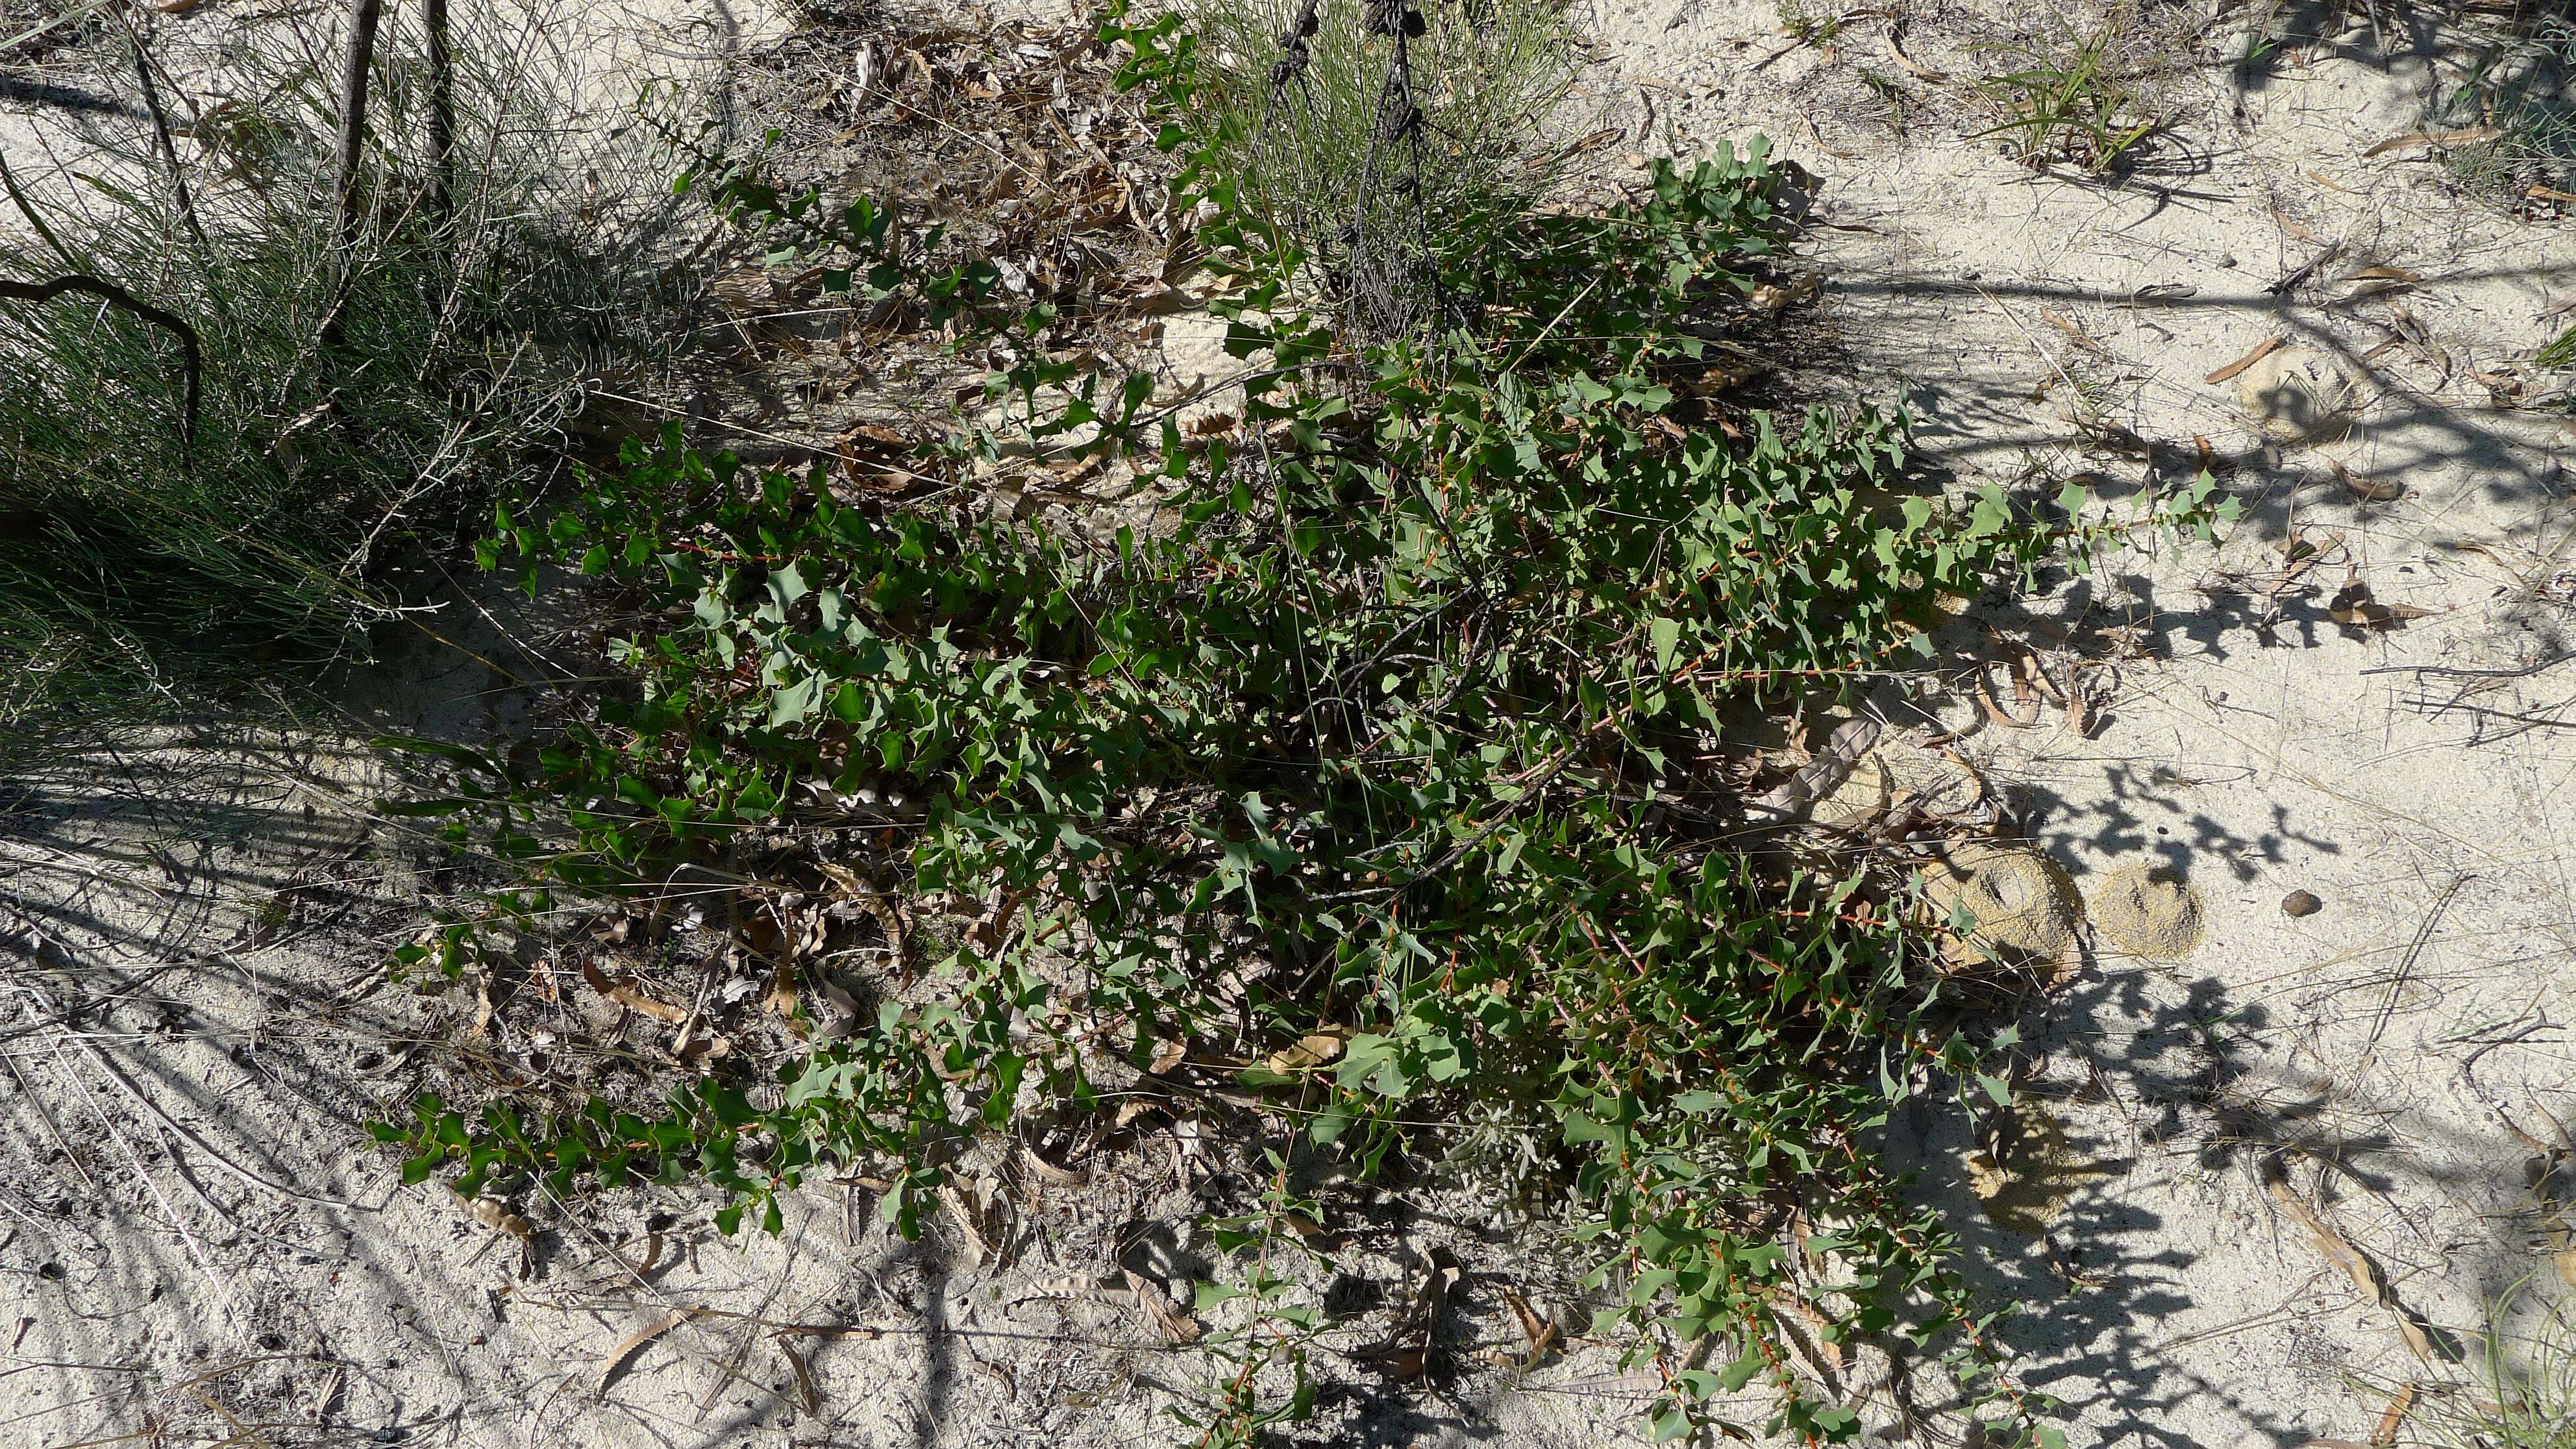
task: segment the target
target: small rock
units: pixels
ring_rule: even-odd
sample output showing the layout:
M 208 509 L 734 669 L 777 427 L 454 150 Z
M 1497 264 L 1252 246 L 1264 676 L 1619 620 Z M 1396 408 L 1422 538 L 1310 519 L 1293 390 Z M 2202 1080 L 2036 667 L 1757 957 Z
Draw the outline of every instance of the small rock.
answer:
M 2301 918 L 2314 914 L 2322 908 L 2322 902 L 2319 897 L 2305 890 L 2296 890 L 2284 897 L 2281 903 L 2281 908 L 2284 914 L 2293 918 Z

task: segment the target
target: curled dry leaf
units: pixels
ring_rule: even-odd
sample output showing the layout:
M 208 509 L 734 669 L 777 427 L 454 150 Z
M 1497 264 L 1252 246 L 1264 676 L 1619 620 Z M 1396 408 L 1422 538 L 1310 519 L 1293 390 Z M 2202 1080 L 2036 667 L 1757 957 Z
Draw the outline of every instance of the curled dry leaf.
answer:
M 629 1334 L 612 1349 L 595 1382 L 594 1396 L 603 1396 L 612 1382 L 639 1350 L 664 1333 L 693 1317 L 701 1310 L 691 1307 L 676 1309 Z
M 2411 620 L 2430 616 L 2434 611 L 2403 604 L 2384 604 L 2375 600 L 2368 584 L 2358 579 L 2357 575 L 2348 574 L 2346 582 L 2329 603 L 2329 615 L 2336 623 L 2349 627 L 2367 629 L 2384 629 L 2396 627 Z
M 2295 1191 L 2285 1177 L 2274 1177 L 2269 1186 L 2275 1198 L 2306 1232 L 2317 1249 L 2367 1296 L 2392 1315 L 2408 1348 L 2420 1358 L 2430 1363 L 2438 1349 L 2425 1321 L 2402 1304 L 2380 1266 L 2335 1229 Z
M 2212 372 L 2205 377 L 2205 382 L 2212 384 L 2225 383 L 2285 344 L 2285 338 L 2277 333 L 2234 361 Z
M 609 978 L 594 961 L 585 961 L 581 968 L 584 981 L 601 995 L 612 1001 L 665 1024 L 677 1025 L 687 1020 L 689 1014 L 686 1009 L 657 1000 Z
M 1138 1306 L 1161 1333 L 1172 1343 L 1183 1345 L 1194 1343 L 1202 1336 L 1203 1329 L 1190 1315 L 1182 1311 L 1158 1286 L 1133 1270 L 1125 1270 L 1124 1278 Z

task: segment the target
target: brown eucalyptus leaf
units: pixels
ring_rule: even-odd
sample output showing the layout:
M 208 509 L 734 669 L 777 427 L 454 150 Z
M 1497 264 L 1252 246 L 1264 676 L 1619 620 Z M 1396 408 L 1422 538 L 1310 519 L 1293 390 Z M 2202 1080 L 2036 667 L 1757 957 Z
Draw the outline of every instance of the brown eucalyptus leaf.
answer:
M 2235 377 L 2269 354 L 2285 344 L 2285 337 L 2276 334 L 2236 360 L 2208 374 L 2204 380 L 2211 384 L 2223 383 Z
M 2434 611 L 2403 604 L 2386 604 L 2376 601 L 2368 584 L 2349 574 L 2346 582 L 2329 603 L 2329 615 L 2336 623 L 2349 627 L 2368 629 L 2384 629 L 2396 627 L 2410 620 L 2429 617 Z
M 1182 1311 L 1158 1286 L 1132 1270 L 1125 1270 L 1124 1278 L 1139 1307 L 1165 1337 L 1174 1343 L 1184 1345 L 1197 1342 L 1204 1330 L 1190 1315 Z
M 2366 475 L 2351 472 L 2342 463 L 2329 460 L 2329 467 L 2346 491 L 2359 501 L 2376 503 L 2394 501 L 2404 495 L 2404 486 L 2394 481 L 2374 479 Z
M 594 1387 L 594 1396 L 602 1396 L 619 1373 L 639 1350 L 659 1336 L 696 1315 L 700 1309 L 685 1307 L 673 1311 L 628 1335 L 615 1346 L 602 1366 Z
M 2407 1347 L 2421 1359 L 2430 1362 L 2437 1350 L 2424 1322 L 2402 1304 L 2380 1266 L 2333 1227 L 2282 1178 L 2275 1178 L 2270 1185 L 2274 1197 L 2308 1234 L 2314 1246 L 2366 1296 L 2392 1316 Z

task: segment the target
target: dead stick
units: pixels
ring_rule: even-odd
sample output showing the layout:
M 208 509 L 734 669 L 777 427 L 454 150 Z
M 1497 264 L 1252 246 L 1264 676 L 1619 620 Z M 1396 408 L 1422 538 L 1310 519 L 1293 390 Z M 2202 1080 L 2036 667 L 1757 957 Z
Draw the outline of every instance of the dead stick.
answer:
M 323 323 L 322 338 L 325 347 L 337 342 L 360 224 L 357 193 L 363 152 L 373 51 L 381 17 L 382 0 L 354 0 L 342 75 L 342 99 L 335 167 L 334 201 L 335 273 L 334 298 Z
M 450 172 L 455 122 L 448 0 L 426 0 L 424 14 L 430 81 L 429 135 L 432 170 L 427 208 L 433 229 L 444 229 L 452 209 L 451 177 Z
M 160 153 L 178 204 L 180 215 L 202 251 L 211 251 L 207 236 L 201 227 L 154 77 L 151 63 L 139 32 L 129 30 L 142 96 L 153 126 Z

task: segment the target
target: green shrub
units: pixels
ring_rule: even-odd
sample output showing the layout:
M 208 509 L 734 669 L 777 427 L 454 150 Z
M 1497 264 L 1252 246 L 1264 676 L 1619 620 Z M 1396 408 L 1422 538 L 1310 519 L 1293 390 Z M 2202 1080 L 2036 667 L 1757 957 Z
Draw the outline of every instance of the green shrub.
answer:
M 1222 133 L 1192 147 L 1183 195 L 1217 202 L 1202 240 L 1231 283 L 1232 348 L 1251 357 L 1238 433 L 1193 442 L 1147 404 L 1152 379 L 1095 362 L 1031 360 L 993 379 L 1043 451 L 1122 453 L 1170 486 L 1152 523 L 1046 525 L 838 500 L 824 476 L 754 471 L 668 435 L 549 511 L 504 510 L 485 561 L 580 571 L 631 629 L 609 647 L 616 684 L 568 702 L 573 723 L 527 773 L 463 753 L 453 797 L 406 806 L 524 866 L 493 916 L 528 923 L 567 897 L 648 902 L 679 877 L 771 902 L 827 865 L 907 903 L 938 959 L 874 980 L 858 1029 L 768 1073 L 709 1073 L 652 1113 L 607 1102 L 496 1101 L 474 1118 L 433 1099 L 378 1134 L 408 1151 L 407 1178 L 459 1171 L 458 1187 L 708 1180 L 729 1196 L 720 1223 L 781 1222 L 777 1199 L 821 1167 L 874 1163 L 888 1218 L 912 1233 L 962 1140 L 1032 1118 L 1085 1112 L 1179 1043 L 1238 1072 L 1315 1151 L 1371 1174 L 1414 1152 L 1420 1120 L 1514 1121 L 1569 1168 L 1563 1194 L 1620 1305 L 1600 1325 L 1637 1343 L 1722 1344 L 1711 1366 L 1663 1353 L 1659 1437 L 1710 1423 L 1714 1398 L 1759 1382 L 1776 1390 L 1769 1432 L 1842 1439 L 1859 1421 L 1796 1370 L 1791 1331 L 1948 1353 L 1972 1404 L 2008 1432 L 2046 1436 L 1948 1259 L 1952 1238 L 1879 1168 L 1876 1131 L 1922 1079 L 2006 1091 L 1978 1062 L 2011 1034 L 1972 1026 L 1903 870 L 1745 850 L 1741 728 L 1763 706 L 1903 665 L 1938 601 L 2119 533 L 1987 494 L 1962 507 L 1910 491 L 1901 418 L 1753 415 L 1740 442 L 1692 392 L 1706 347 L 1770 246 L 1771 177 L 1758 155 L 1656 169 L 1639 198 L 1591 216 L 1478 213 L 1441 247 L 1442 286 L 1471 294 L 1477 326 L 1386 336 L 1295 305 L 1300 233 L 1241 200 Z M 1271 1262 L 1293 1185 L 1282 1140 L 1266 1211 L 1214 1226 L 1249 1266 L 1203 1301 L 1245 1296 L 1293 1342 L 1321 1317 Z M 1233 1442 L 1307 1402 L 1302 1359 L 1272 1360 L 1269 1340 L 1238 1342 L 1207 1442 Z M 1197 73 L 1177 20 L 1112 30 L 1139 51 L 1134 77 L 1178 101 Z M 775 201 L 823 224 L 816 246 L 888 254 L 857 209 Z M 2162 522 L 2209 522 L 2207 478 Z M 1107 1043 L 1126 1061 L 1108 1080 L 1084 1051 Z

